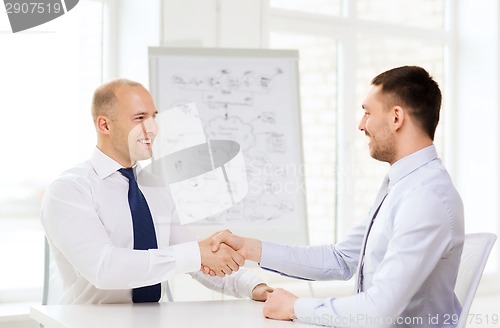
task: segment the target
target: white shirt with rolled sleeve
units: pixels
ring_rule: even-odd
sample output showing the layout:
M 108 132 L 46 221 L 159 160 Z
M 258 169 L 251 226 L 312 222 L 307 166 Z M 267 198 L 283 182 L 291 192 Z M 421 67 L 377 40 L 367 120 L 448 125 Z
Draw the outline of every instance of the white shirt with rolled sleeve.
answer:
M 201 259 L 198 243 L 189 238 L 189 234 L 179 223 L 168 186 L 163 185 L 143 171 L 139 172 L 137 177 L 140 188 L 147 200 L 154 222 L 159 249 L 143 250 L 133 250 L 133 233 L 132 220 L 128 202 L 129 180 L 116 170 L 122 168 L 119 164 L 96 148 L 91 159 L 63 173 L 47 188 L 43 202 L 41 218 L 50 246 L 51 254 L 49 304 L 132 303 L 131 289 L 138 287 L 162 282 L 162 297 L 160 301 L 167 301 L 166 281 L 178 273 L 189 273 L 196 279 L 209 288 L 237 297 L 251 297 L 251 291 L 263 281 L 244 269 L 223 278 L 206 276 L 200 272 Z
M 454 289 L 464 240 L 464 217 L 462 201 L 449 176 L 438 157 L 434 146 L 429 146 L 398 161 L 389 170 L 389 192 L 376 217 L 367 241 L 363 277 L 363 291 L 354 295 L 340 298 L 299 298 L 293 307 L 298 320 L 327 326 L 344 327 L 390 326 L 411 327 L 454 327 L 462 308 L 454 293 Z M 264 242 L 262 248 L 261 266 L 292 276 L 315 280 L 349 279 L 356 273 L 365 232 L 376 208 L 372 208 L 367 219 L 352 229 L 338 244 L 318 246 L 290 246 Z

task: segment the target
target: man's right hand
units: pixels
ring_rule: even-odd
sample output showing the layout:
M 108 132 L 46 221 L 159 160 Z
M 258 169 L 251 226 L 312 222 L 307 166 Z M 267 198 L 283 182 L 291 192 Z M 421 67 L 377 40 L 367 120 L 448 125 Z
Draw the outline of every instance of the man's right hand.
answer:
M 233 272 L 238 271 L 239 267 L 244 265 L 245 259 L 236 251 L 232 248 L 226 245 L 221 245 L 216 252 L 212 251 L 212 239 L 215 234 L 207 238 L 198 242 L 200 249 L 202 268 L 210 268 L 212 275 L 216 275 L 222 277 Z

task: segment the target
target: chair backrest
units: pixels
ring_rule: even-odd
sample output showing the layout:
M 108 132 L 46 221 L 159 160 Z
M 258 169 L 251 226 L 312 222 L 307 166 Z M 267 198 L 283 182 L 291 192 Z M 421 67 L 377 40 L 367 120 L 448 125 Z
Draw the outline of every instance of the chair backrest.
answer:
M 466 234 L 455 288 L 455 293 L 462 306 L 462 311 L 456 328 L 466 327 L 467 317 L 482 275 L 485 266 L 492 248 L 497 237 L 492 233 L 473 233 L 471 234 Z
M 48 301 L 49 284 L 50 270 L 50 249 L 47 238 L 45 236 L 44 243 L 44 279 L 43 288 L 42 301 L 42 305 L 47 305 Z

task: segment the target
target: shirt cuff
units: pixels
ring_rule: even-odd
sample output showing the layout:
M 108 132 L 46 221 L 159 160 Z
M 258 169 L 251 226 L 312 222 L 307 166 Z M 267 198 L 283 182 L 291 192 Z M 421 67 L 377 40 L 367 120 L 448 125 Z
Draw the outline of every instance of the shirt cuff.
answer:
M 257 285 L 261 284 L 265 284 L 265 283 L 261 278 L 254 275 L 248 270 L 245 270 L 245 271 L 242 275 L 238 281 L 238 293 L 245 297 L 252 298 L 252 294 L 253 290 Z
M 276 267 L 277 262 L 281 259 L 286 259 L 286 247 L 287 246 L 271 242 L 262 241 L 261 262 L 260 260 L 259 266 L 271 269 Z
M 192 242 L 187 242 L 171 246 L 173 250 L 175 260 L 177 264 L 177 273 L 187 273 L 192 272 L 199 271 L 201 267 L 201 257 L 198 242 L 194 241 Z
M 320 305 L 324 303 L 322 299 L 302 297 L 297 299 L 294 305 L 294 311 L 297 321 L 311 324 L 312 323 L 318 325 L 328 325 L 328 322 L 322 322 L 322 320 L 328 320 L 328 314 L 324 313 L 320 315 L 317 310 Z

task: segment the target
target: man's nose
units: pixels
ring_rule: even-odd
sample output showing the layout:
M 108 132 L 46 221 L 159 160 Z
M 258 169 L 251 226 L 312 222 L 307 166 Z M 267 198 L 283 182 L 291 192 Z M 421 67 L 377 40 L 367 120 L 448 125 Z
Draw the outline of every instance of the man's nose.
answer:
M 148 136 L 155 136 L 158 132 L 158 125 L 154 118 L 151 117 L 143 121 L 142 124 L 144 134 Z
M 364 131 L 365 129 L 365 121 L 364 116 L 360 121 L 358 125 L 358 129 L 361 131 Z

